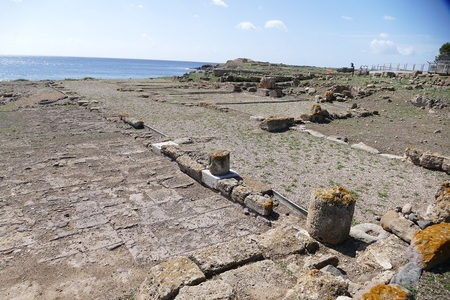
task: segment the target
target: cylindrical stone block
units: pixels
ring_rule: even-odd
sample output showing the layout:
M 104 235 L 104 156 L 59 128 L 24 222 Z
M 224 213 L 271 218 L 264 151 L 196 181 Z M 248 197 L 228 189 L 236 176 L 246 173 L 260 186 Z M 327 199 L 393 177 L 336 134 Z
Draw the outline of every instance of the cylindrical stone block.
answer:
M 309 207 L 306 226 L 306 229 L 311 236 L 320 242 L 337 245 L 345 241 L 349 236 L 355 205 L 355 198 L 346 190 L 339 186 L 338 187 L 327 189 L 321 189 L 315 190 L 312 194 L 312 198 Z
M 229 151 L 225 150 L 215 150 L 211 152 L 210 157 L 209 166 L 209 170 L 211 174 L 217 176 L 221 176 L 227 174 L 230 170 L 230 155 Z

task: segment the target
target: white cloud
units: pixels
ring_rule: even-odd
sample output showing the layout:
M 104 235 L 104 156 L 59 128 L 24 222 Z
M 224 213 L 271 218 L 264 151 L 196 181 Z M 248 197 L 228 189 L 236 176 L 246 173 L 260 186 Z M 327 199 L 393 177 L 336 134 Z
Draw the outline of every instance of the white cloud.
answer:
M 287 28 L 284 23 L 280 20 L 268 20 L 265 24 L 265 26 L 263 27 L 271 29 L 272 28 L 281 30 L 286 31 L 287 31 Z
M 382 18 L 385 20 L 391 21 L 395 20 L 395 17 L 388 15 L 386 15 Z
M 349 16 L 341 16 L 341 18 L 347 21 L 353 21 L 353 18 Z
M 397 46 L 393 41 L 384 39 L 382 40 L 375 39 L 371 41 L 370 46 L 374 54 L 399 54 L 404 56 L 408 56 L 413 54 L 414 52 L 414 48 L 410 46 L 405 47 Z
M 399 53 L 404 56 L 408 56 L 413 54 L 414 52 L 414 48 L 410 46 L 411 47 L 402 47 L 398 46 L 397 49 L 398 53 Z
M 12 2 L 16 3 L 20 3 L 23 1 L 21 0 L 11 0 Z
M 385 39 L 389 38 L 389 34 L 385 33 L 380 33 L 380 37 L 383 39 Z
M 244 22 L 240 22 L 240 23 L 236 25 L 236 28 L 243 30 L 257 30 L 257 27 L 253 24 L 250 22 L 246 21 Z
M 372 51 L 376 54 L 395 54 L 397 51 L 396 47 L 394 42 L 389 40 L 381 40 L 375 39 L 371 41 L 370 45 L 372 49 Z
M 131 6 L 133 7 L 142 8 L 145 7 L 141 4 L 134 4 L 132 2 Z
M 217 5 L 217 6 L 228 7 L 228 5 L 222 0 L 212 0 L 212 4 Z

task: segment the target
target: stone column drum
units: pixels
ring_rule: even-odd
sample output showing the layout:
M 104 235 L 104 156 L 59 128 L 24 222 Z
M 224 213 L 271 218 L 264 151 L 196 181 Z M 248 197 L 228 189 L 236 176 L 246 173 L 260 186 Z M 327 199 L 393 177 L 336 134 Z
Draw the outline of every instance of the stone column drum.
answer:
M 209 164 L 209 170 L 212 175 L 217 176 L 222 176 L 227 174 L 230 170 L 230 155 L 229 151 L 225 150 L 213 150 L 210 155 Z
M 337 245 L 348 239 L 355 206 L 355 198 L 346 190 L 342 187 L 338 186 L 333 188 L 315 190 L 312 194 L 312 198 L 309 207 L 306 226 L 306 229 L 311 236 L 320 242 Z

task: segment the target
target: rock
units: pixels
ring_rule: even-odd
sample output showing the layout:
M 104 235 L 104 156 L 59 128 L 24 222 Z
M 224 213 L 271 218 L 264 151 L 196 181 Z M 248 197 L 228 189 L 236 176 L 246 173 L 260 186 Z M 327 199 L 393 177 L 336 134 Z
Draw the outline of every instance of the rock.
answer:
M 445 222 L 450 223 L 450 181 L 442 183 L 441 187 L 438 190 L 435 196 L 435 203 L 433 203 L 430 210 L 427 214 L 428 218 L 434 223 L 438 223 Z
M 263 194 L 271 194 L 271 188 L 266 184 L 258 180 L 248 176 L 244 176 L 246 177 L 243 177 L 243 185 L 251 189 L 253 192 Z
M 296 237 L 298 230 L 291 226 L 284 226 L 272 229 L 262 234 L 258 238 L 258 244 L 262 250 L 264 258 L 268 259 L 272 259 L 281 258 L 291 254 L 301 254 L 305 253 L 309 244 L 298 241 Z
M 412 204 L 410 203 L 406 203 L 402 208 L 401 212 L 404 214 L 410 214 L 412 211 Z
M 178 292 L 180 288 L 186 285 L 194 285 L 202 282 L 206 280 L 205 276 L 197 265 L 188 258 L 186 257 L 176 257 L 151 268 L 148 276 L 141 285 L 137 293 L 136 298 L 140 300 L 167 299 L 173 298 Z
M 367 289 L 363 291 L 361 296 L 358 295 L 354 298 L 358 300 L 369 300 L 373 299 L 386 300 L 409 300 L 413 299 L 410 294 L 408 290 L 405 289 L 399 285 L 395 284 L 378 284 L 371 287 L 365 288 Z
M 410 75 L 411 75 L 411 77 L 415 78 L 419 76 L 421 73 L 422 75 L 422 71 L 418 70 L 413 70 L 415 71 L 412 71 Z
M 423 150 L 411 147 L 408 147 L 405 151 L 405 157 L 415 165 L 419 165 L 420 163 L 420 158 L 422 155 L 424 151 Z
M 301 273 L 297 275 L 298 278 L 296 286 L 287 293 L 283 300 L 296 299 L 311 300 L 334 299 L 339 296 L 348 296 L 348 283 L 340 277 L 334 276 L 328 273 L 322 272 L 318 270 L 310 270 L 310 271 Z
M 442 223 L 438 224 L 432 225 L 416 233 L 411 241 L 411 245 L 408 254 L 409 260 L 428 270 L 450 259 L 450 223 Z
M 323 271 L 321 272 L 329 273 L 332 275 L 340 277 L 344 279 L 348 279 L 348 276 L 346 275 L 340 270 L 336 267 L 332 265 L 327 265 L 319 270 Z
M 221 176 L 227 174 L 230 170 L 230 152 L 226 150 L 213 150 L 210 155 L 209 158 L 209 170 L 212 175 L 217 176 Z
M 262 253 L 254 237 L 243 237 L 245 238 L 240 238 L 230 241 L 217 244 L 195 251 L 190 257 L 200 268 L 206 276 L 212 276 L 245 264 L 249 262 L 258 260 L 262 258 Z
M 181 171 L 187 174 L 194 179 L 199 182 L 202 182 L 202 172 L 205 168 L 204 166 L 195 161 L 187 155 L 186 154 L 177 158 L 176 161 Z
M 245 186 L 239 185 L 235 187 L 234 187 L 231 194 L 231 197 L 233 201 L 243 204 L 245 199 L 252 191 L 251 189 Z
M 442 171 L 443 171 L 450 175 L 450 158 L 446 157 L 444 157 L 442 164 Z
M 424 229 L 429 226 L 433 224 L 434 223 L 429 220 L 419 220 L 418 222 L 417 220 L 417 225 L 421 228 L 419 229 Z
M 220 280 L 210 280 L 200 284 L 196 286 L 185 286 L 181 288 L 179 294 L 175 298 L 175 300 L 190 300 L 194 299 L 199 300 L 231 300 L 235 299 L 235 294 L 232 287 L 228 284 Z
M 273 77 L 262 77 L 260 81 L 260 87 L 264 89 L 273 89 L 277 88 L 275 78 Z
M 311 236 L 321 242 L 333 244 L 339 244 L 348 239 L 355 206 L 355 198 L 346 190 L 339 186 L 338 187 L 327 189 L 319 189 L 313 192 L 308 211 L 306 229 Z
M 175 300 L 190 300 L 194 299 L 199 300 L 230 300 L 234 299 L 234 293 L 233 289 L 230 285 L 226 283 L 221 280 L 210 280 L 195 286 L 185 286 L 181 288 L 179 293 L 175 298 Z
M 217 184 L 217 188 L 221 193 L 223 195 L 226 197 L 228 197 L 230 196 L 232 191 L 239 183 L 235 178 L 226 178 L 228 179 L 223 179 L 219 180 Z
M 124 118 L 123 121 L 127 124 L 132 126 L 133 128 L 138 129 L 143 129 L 144 127 L 144 122 L 142 120 L 131 118 Z
M 442 169 L 442 165 L 444 158 L 438 154 L 425 152 L 426 153 L 423 153 L 419 160 L 419 165 L 425 168 L 433 170 L 440 170 Z
M 294 125 L 295 121 L 293 117 L 271 117 L 264 119 L 265 120 L 260 123 L 260 128 L 267 131 L 272 132 L 280 132 L 288 130 L 290 127 Z
M 398 217 L 400 218 L 398 218 L 391 221 L 389 225 L 389 230 L 387 231 L 390 231 L 403 240 L 408 243 L 410 242 L 414 235 L 420 228 L 411 221 L 407 219 Z
M 423 269 L 416 264 L 412 262 L 410 262 L 401 268 L 400 268 L 399 272 L 392 277 L 390 281 L 391 284 L 398 284 L 404 287 L 409 287 L 416 286 L 420 279 L 421 274 Z
M 379 225 L 374 224 L 370 223 L 362 223 L 364 224 L 359 224 L 352 227 L 351 226 L 350 232 L 350 236 L 351 236 L 356 239 L 369 244 L 377 241 L 378 240 L 387 238 L 391 234 L 387 231 L 386 231 Z
M 280 89 L 274 89 L 269 91 L 269 95 L 267 96 L 274 98 L 278 98 L 283 96 L 283 91 Z
M 380 152 L 380 151 L 372 147 L 368 146 L 362 142 L 359 143 L 351 145 L 351 148 L 363 150 L 370 153 L 375 154 L 379 154 Z
M 245 198 L 244 203 L 248 208 L 263 216 L 267 216 L 271 214 L 273 209 L 273 202 L 272 198 L 267 198 L 263 196 L 255 194 L 250 194 Z
M 316 89 L 312 88 L 308 88 L 307 91 L 308 94 L 310 95 L 314 95 L 316 93 Z
M 329 112 L 321 107 L 319 104 L 314 104 L 311 108 L 311 113 L 309 116 L 309 121 L 317 123 L 321 123 L 326 122 L 329 120 L 330 116 Z
M 163 145 L 161 148 L 161 153 L 166 156 L 173 160 L 175 160 L 182 155 L 186 153 L 185 152 L 177 147 L 178 146 L 170 145 Z
M 248 92 L 254 93 L 257 92 L 257 88 L 255 87 L 249 87 L 248 90 Z
M 383 229 L 390 232 L 390 223 L 395 219 L 399 218 L 399 216 L 397 212 L 393 210 L 390 210 L 381 218 L 380 223 Z
M 218 278 L 232 287 L 236 293 L 235 299 L 255 299 L 278 300 L 283 298 L 289 289 L 293 287 L 295 283 L 295 278 L 286 273 L 271 260 L 262 260 L 233 270 L 227 271 L 219 275 Z
M 305 261 L 304 265 L 304 269 L 321 269 L 328 265 L 333 265 L 331 266 L 337 267 L 339 263 L 339 258 L 333 255 L 325 255 L 327 256 L 319 257 L 312 257 L 306 260 Z

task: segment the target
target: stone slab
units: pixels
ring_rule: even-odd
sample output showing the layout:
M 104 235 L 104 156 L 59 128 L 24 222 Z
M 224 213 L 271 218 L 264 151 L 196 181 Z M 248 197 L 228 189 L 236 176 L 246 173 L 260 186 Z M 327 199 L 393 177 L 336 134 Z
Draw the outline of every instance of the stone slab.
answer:
M 206 169 L 201 172 L 202 174 L 202 183 L 203 183 L 207 186 L 213 189 L 217 189 L 218 181 L 223 179 L 236 178 L 240 178 L 239 174 L 235 171 L 230 169 L 230 173 L 229 171 L 226 175 L 218 176 L 212 175 L 210 171 Z
M 190 257 L 200 268 L 207 276 L 209 276 L 220 273 L 252 261 L 258 260 L 262 258 L 262 253 L 254 237 L 245 237 L 214 245 L 208 247 L 194 252 Z
M 173 146 L 177 147 L 180 146 L 176 143 L 172 141 L 165 141 L 167 142 L 163 142 L 151 144 L 151 150 L 156 154 L 161 155 L 161 151 L 162 147 L 167 145 L 168 146 Z

